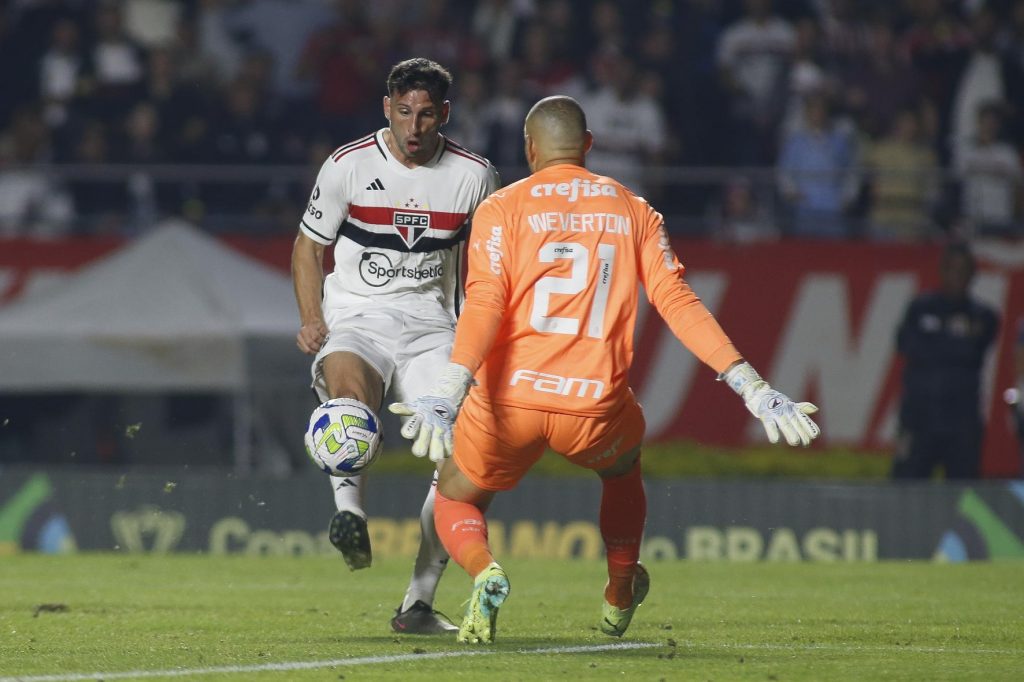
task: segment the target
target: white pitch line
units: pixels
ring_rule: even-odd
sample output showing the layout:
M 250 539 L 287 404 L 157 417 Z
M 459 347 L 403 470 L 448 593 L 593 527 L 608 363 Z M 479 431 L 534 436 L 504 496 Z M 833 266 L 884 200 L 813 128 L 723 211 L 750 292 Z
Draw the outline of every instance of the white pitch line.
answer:
M 966 648 L 952 647 L 933 647 L 906 645 L 850 645 L 821 643 L 791 644 L 776 644 L 766 643 L 760 644 L 726 643 L 711 644 L 688 641 L 679 641 L 676 646 L 691 649 L 718 649 L 784 651 L 843 651 L 853 653 L 886 652 L 896 651 L 913 653 L 940 654 L 944 653 L 955 654 L 990 655 L 1022 655 L 1022 650 Z
M 517 650 L 513 652 L 494 650 L 471 649 L 430 653 L 390 655 L 316 661 L 303 661 L 242 666 L 224 666 L 187 669 L 183 668 L 164 670 L 144 670 L 117 672 L 73 673 L 65 674 L 0 677 L 0 682 L 69 682 L 169 677 L 181 677 L 210 674 L 235 674 L 264 672 L 309 670 L 333 667 L 367 665 L 510 653 L 528 654 L 564 654 L 585 653 L 615 650 L 629 650 L 656 647 L 665 645 L 647 642 L 586 645 Z

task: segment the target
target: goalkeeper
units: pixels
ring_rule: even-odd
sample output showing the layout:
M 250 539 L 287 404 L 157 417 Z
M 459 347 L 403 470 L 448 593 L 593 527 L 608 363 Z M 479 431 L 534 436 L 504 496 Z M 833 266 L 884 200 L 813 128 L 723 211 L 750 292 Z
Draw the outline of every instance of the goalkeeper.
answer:
M 450 556 L 474 578 L 474 589 L 457 638 L 465 642 L 492 642 L 498 609 L 509 593 L 509 579 L 490 551 L 484 514 L 496 492 L 513 488 L 548 446 L 577 465 L 594 470 L 603 483 L 599 523 L 607 554 L 608 581 L 604 591 L 600 629 L 609 636 L 622 636 L 649 589 L 649 575 L 638 559 L 647 510 L 640 461 L 644 416 L 627 382 L 640 284 L 677 337 L 743 399 L 748 409 L 762 421 L 772 443 L 784 438 L 791 445 L 808 445 L 820 431 L 809 415 L 818 409 L 809 403 L 796 403 L 770 387 L 742 357 L 682 276 L 684 270 L 670 246 L 660 213 L 617 181 L 588 172 L 583 161 L 593 142 L 582 108 L 571 97 L 557 96 L 541 100 L 527 113 L 524 145 L 532 175 L 492 195 L 477 208 L 470 243 L 466 306 L 458 322 L 451 361 L 431 391 L 414 401 L 390 405 L 393 412 L 409 416 L 402 434 L 414 440 L 413 452 L 437 460 L 454 453 L 453 461 L 441 470 L 435 506 L 435 527 Z

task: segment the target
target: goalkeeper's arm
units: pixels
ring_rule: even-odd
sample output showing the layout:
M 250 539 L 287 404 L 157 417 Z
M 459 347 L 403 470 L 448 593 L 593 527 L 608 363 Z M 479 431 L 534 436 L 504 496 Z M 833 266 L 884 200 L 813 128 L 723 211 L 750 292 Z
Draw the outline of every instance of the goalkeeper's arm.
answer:
M 681 277 L 681 266 L 673 259 L 676 268 L 662 270 L 657 263 L 648 269 L 649 294 L 650 299 L 675 335 L 696 357 L 716 371 L 720 380 L 724 381 L 741 397 L 752 414 L 761 420 L 772 444 L 778 442 L 780 433 L 790 445 L 808 445 L 821 431 L 809 416 L 818 410 L 812 403 L 795 403 L 786 396 L 772 389 L 741 356 L 715 318 Z

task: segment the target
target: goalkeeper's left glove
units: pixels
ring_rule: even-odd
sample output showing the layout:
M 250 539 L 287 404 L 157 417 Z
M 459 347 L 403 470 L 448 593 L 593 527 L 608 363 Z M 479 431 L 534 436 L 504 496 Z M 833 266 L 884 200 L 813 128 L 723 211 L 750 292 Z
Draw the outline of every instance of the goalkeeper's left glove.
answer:
M 472 374 L 465 366 L 450 362 L 428 393 L 407 403 L 399 402 L 389 404 L 389 410 L 395 414 L 410 417 L 400 431 L 402 437 L 413 440 L 412 453 L 418 457 L 428 455 L 432 461 L 438 462 L 451 456 L 453 448 L 453 426 L 459 410 L 473 381 Z
M 819 427 L 808 415 L 817 412 L 818 408 L 810 402 L 795 403 L 785 395 L 773 389 L 760 376 L 748 362 L 741 362 L 720 375 L 718 379 L 725 382 L 738 394 L 742 397 L 749 411 L 762 422 L 771 443 L 778 443 L 780 431 L 789 444 L 795 446 L 799 444 L 806 446 L 820 433 Z

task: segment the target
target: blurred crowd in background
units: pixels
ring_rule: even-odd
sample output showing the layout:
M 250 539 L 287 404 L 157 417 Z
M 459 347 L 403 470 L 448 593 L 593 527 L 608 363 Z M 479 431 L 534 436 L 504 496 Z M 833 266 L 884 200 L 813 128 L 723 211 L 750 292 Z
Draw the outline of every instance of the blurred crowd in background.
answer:
M 597 143 L 589 161 L 594 170 L 614 175 L 653 201 L 675 233 L 741 241 L 796 237 L 923 241 L 955 236 L 1023 237 L 1024 65 L 1024 0 L 433 0 L 0 0 L 0 236 L 51 237 L 72 234 L 136 234 L 166 216 L 181 216 L 213 232 L 293 233 L 319 165 L 335 147 L 384 124 L 381 101 L 389 66 L 412 55 L 432 57 L 453 71 L 452 112 L 446 135 L 493 160 L 507 183 L 525 175 L 521 133 L 524 113 L 538 98 L 555 93 L 575 95 L 584 106 Z

